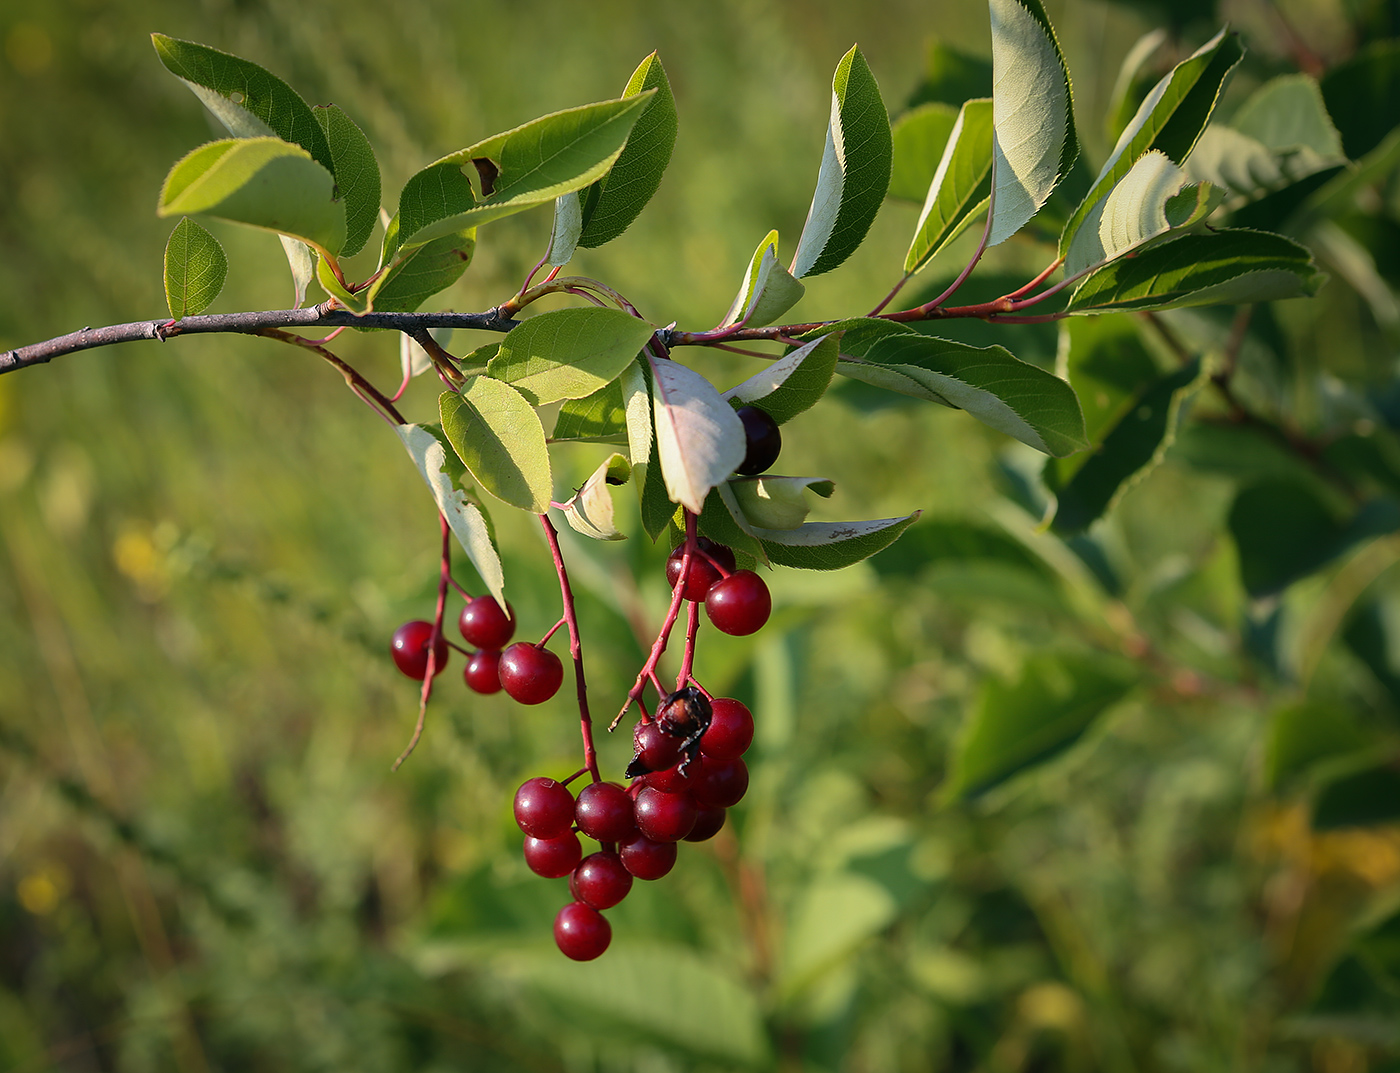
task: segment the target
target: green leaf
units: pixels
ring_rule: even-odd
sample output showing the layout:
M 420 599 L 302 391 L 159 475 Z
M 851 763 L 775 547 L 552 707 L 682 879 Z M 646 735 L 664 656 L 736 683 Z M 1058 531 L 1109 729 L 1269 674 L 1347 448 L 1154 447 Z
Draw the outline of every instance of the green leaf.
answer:
M 463 466 L 438 425 L 408 425 L 397 426 L 396 431 L 425 480 L 439 509 L 482 580 L 498 603 L 505 605 L 502 565 L 495 545 L 490 522 L 483 505 L 462 482 Z
M 892 143 L 888 117 L 876 81 L 858 47 L 854 46 L 839 63 L 834 76 L 831 115 L 816 190 L 798 245 L 791 272 L 797 278 L 820 274 L 837 267 L 858 248 L 879 209 L 891 179 Z
M 279 235 L 279 240 L 283 248 L 293 278 L 294 292 L 293 308 L 302 308 L 310 282 L 316 277 L 319 254 L 304 242 L 286 235 Z
M 706 498 L 703 510 L 698 518 L 698 526 L 702 534 L 732 549 L 738 554 L 747 555 L 767 565 L 768 560 L 762 543 L 754 533 L 753 528 L 743 514 L 728 481 L 715 487 Z
M 1321 88 L 1329 114 L 1339 128 L 1347 156 L 1356 161 L 1373 150 L 1400 124 L 1400 39 L 1392 38 L 1374 41 L 1362 48 L 1347 62 L 1329 71 L 1322 82 Z
M 551 438 L 551 442 L 568 441 L 626 443 L 627 429 L 625 399 L 621 379 L 616 379 L 585 398 L 565 400 L 561 407 Z
M 803 493 L 809 490 L 824 498 L 829 498 L 834 492 L 834 483 L 827 479 L 765 475 L 751 478 L 736 478 L 728 483 L 743 516 L 756 529 L 792 530 L 803 524 L 811 509 Z
M 839 356 L 840 333 L 830 332 L 788 353 L 754 376 L 724 393 L 723 397 L 732 403 L 757 405 L 781 425 L 813 406 L 829 387 Z
M 555 199 L 555 211 L 549 246 L 545 259 L 552 267 L 561 267 L 571 260 L 577 248 L 583 227 L 582 204 L 578 192 L 572 192 Z
M 790 531 L 753 527 L 753 532 L 760 538 L 768 559 L 773 563 L 796 568 L 819 570 L 835 570 L 842 569 L 868 558 L 890 545 L 919 517 L 919 511 L 907 516 L 863 521 L 805 523 Z
M 636 97 L 599 103 L 553 113 L 444 157 L 411 177 L 400 194 L 396 248 L 405 250 L 483 223 L 555 201 L 558 197 L 588 185 L 606 172 L 623 149 L 630 131 L 654 91 Z M 473 183 L 481 189 L 479 199 Z
M 1311 824 L 1314 830 L 1323 831 L 1351 827 L 1381 825 L 1400 821 L 1400 770 L 1393 763 L 1376 766 L 1341 777 L 1327 784 L 1319 793 L 1314 803 Z
M 611 541 L 625 539 L 625 534 L 618 530 L 614 522 L 614 506 L 610 488 L 625 484 L 630 479 L 632 466 L 623 455 L 614 453 L 597 468 L 575 495 L 562 505 L 567 521 L 577 531 L 594 539 Z
M 511 385 L 480 375 L 468 381 L 460 393 L 446 391 L 439 398 L 443 430 L 449 442 L 480 487 L 508 504 L 538 514 L 546 513 L 550 505 L 552 490 L 550 465 L 543 430 L 535 410 Z
M 805 341 L 817 340 L 827 335 L 840 335 L 840 355 L 844 358 L 853 357 L 865 357 L 873 345 L 891 335 L 917 335 L 916 330 L 904 324 L 875 317 L 856 317 L 824 325 L 796 337 Z
M 931 102 L 906 112 L 892 123 L 892 167 L 890 184 L 885 196 L 918 203 L 923 201 L 936 172 L 959 113 L 958 106 L 939 102 Z
M 476 228 L 470 227 L 460 232 L 447 235 L 399 254 L 371 285 L 361 299 L 368 302 L 368 307 L 381 312 L 412 312 L 429 297 L 444 290 L 458 280 L 470 265 L 476 246 Z M 386 243 L 396 231 L 397 219 L 390 221 Z
M 904 264 L 905 274 L 912 274 L 921 270 L 979 214 L 986 203 L 987 178 L 991 169 L 993 138 L 993 103 L 989 100 L 973 100 L 965 103 L 959 112 L 932 180 Z
M 965 410 L 984 423 L 1043 452 L 1059 457 L 1087 447 L 1081 410 L 1072 387 L 1051 373 L 1016 358 L 1002 347 L 979 348 L 956 342 L 913 333 L 888 336 L 871 347 L 864 362 L 840 362 L 837 370 L 863 382 Z
M 1231 119 L 1229 126 L 1276 152 L 1307 149 L 1332 163 L 1345 162 L 1342 140 L 1328 113 L 1320 87 L 1312 76 L 1300 72 L 1277 77 L 1265 83 L 1245 101 Z
M 654 442 L 653 429 L 653 410 L 649 378 L 649 365 L 640 358 L 624 370 L 618 381 L 622 391 L 629 455 L 635 469 L 640 466 L 645 467 L 653 455 Z
M 365 246 L 380 212 L 381 183 L 378 165 L 372 147 L 362 131 L 345 112 L 335 105 L 313 107 L 312 112 L 324 132 L 332 157 L 337 197 L 344 201 L 348 237 L 339 253 L 345 257 L 353 256 Z
M 1235 229 L 1200 235 L 1188 234 L 1165 242 L 1130 258 L 1114 261 L 1090 275 L 1077 287 L 1066 308 L 1072 313 L 1162 309 L 1218 304 L 1239 304 L 1313 295 L 1326 279 L 1316 269 L 1306 248 L 1276 234 Z
M 1283 707 L 1275 712 L 1269 732 L 1264 763 L 1265 781 L 1272 791 L 1278 792 L 1298 781 L 1322 763 L 1355 754 L 1366 748 L 1369 743 L 1348 711 L 1334 703 L 1306 701 Z
M 956 746 L 944 795 L 946 801 L 965 801 L 982 795 L 1020 772 L 1044 763 L 1078 741 L 1101 715 L 1124 698 L 1136 682 L 1135 670 L 1104 657 L 1039 655 L 1029 659 L 1015 683 L 991 679 L 984 684 L 975 709 Z
M 673 360 L 657 358 L 648 353 L 653 389 L 654 424 L 659 460 L 669 499 L 699 515 L 709 490 L 725 480 L 743 461 L 745 449 L 743 426 L 735 412 L 706 378 Z
M 671 501 L 662 471 L 657 440 L 653 438 L 650 442 L 649 456 L 643 472 L 637 479 L 639 486 L 640 500 L 639 504 L 643 527 L 654 542 L 679 516 L 682 509 Z
M 654 334 L 654 326 L 618 310 L 590 307 L 550 311 L 528 319 L 507 334 L 488 366 L 489 375 L 514 386 L 532 405 L 541 405 L 567 398 L 585 398 L 617 378 Z
M 196 149 L 174 165 L 164 182 L 157 209 L 159 216 L 203 214 L 295 237 L 331 255 L 345 240 L 344 208 L 332 199 L 334 180 L 330 173 L 301 148 L 275 137 L 219 140 Z
M 894 921 L 898 914 L 898 903 L 886 888 L 872 879 L 846 871 L 819 877 L 803 889 L 793 908 L 785 930 L 777 980 L 778 993 L 789 1000 L 851 960 L 865 944 Z
M 655 90 L 637 119 L 624 148 L 608 172 L 581 194 L 583 228 L 577 244 L 584 248 L 595 248 L 617 237 L 632 223 L 657 190 L 670 159 L 678 131 L 678 119 L 671 87 L 658 55 L 654 51 L 635 70 L 622 94 L 624 100 Z
M 777 262 L 778 231 L 772 230 L 760 244 L 751 259 L 738 293 L 720 327 L 727 327 L 741 323 L 750 327 L 761 327 L 772 323 L 799 301 L 805 292 L 805 287 Z
M 167 302 L 172 318 L 177 319 L 200 313 L 210 305 L 221 291 L 227 275 L 228 262 L 222 247 L 213 235 L 190 219 L 182 218 L 177 224 L 167 243 L 164 261 L 164 279 Z
M 1099 206 L 1149 152 L 1157 152 L 1179 167 L 1184 164 L 1208 123 L 1229 77 L 1244 55 L 1237 36 L 1224 30 L 1179 64 L 1151 90 L 1121 134 L 1109 158 L 1060 235 L 1059 252 L 1066 258 L 1078 233 Z
M 994 129 L 990 228 L 986 245 L 996 245 L 1013 235 L 1037 213 L 1074 162 L 1078 152 L 1073 115 L 1072 88 L 1066 63 L 1040 0 L 990 0 L 994 81 L 993 97 Z

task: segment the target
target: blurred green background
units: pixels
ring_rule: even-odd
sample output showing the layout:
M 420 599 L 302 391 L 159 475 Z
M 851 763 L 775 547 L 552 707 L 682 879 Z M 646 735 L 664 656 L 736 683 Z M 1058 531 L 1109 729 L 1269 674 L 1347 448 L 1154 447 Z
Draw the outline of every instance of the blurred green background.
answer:
M 1400 1068 L 1400 831 L 1394 824 L 1310 826 L 1313 758 L 1392 752 L 1400 724 L 1388 664 L 1336 639 L 1354 605 L 1389 620 L 1399 548 L 1384 541 L 1265 602 L 1246 598 L 1225 523 L 1240 475 L 1172 453 L 1089 537 L 1067 542 L 1037 529 L 1020 480 L 1038 464 L 962 414 L 841 394 L 785 427 L 784 470 L 836 479 L 825 519 L 926 513 L 901 545 L 836 575 L 774 572 L 775 619 L 751 640 L 701 635 L 697 676 L 756 711 L 751 791 L 726 830 L 610 912 L 615 941 L 599 962 L 567 963 L 549 934 L 566 885 L 527 873 L 508 804 L 520 780 L 578 768 L 578 726 L 565 695 L 535 709 L 466 692 L 454 656 L 415 756 L 390 773 L 416 717 L 416 692 L 387 659 L 394 626 L 432 613 L 439 531 L 429 497 L 390 432 L 315 358 L 266 341 L 208 337 L 90 351 L 0 378 L 0 1071 L 87 1070 L 1302 1070 L 1343 1073 Z M 724 314 L 756 242 L 776 226 L 790 251 L 812 195 L 837 59 L 859 41 L 894 115 L 921 81 L 927 38 L 987 55 L 987 12 L 978 4 L 719 1 L 713 4 L 352 2 L 2 0 L 0 21 L 0 350 L 92 325 L 163 316 L 158 188 L 171 162 L 220 132 L 152 53 L 151 31 L 202 41 L 269 67 L 314 103 L 339 103 L 380 153 L 387 201 L 423 163 L 545 112 L 617 95 L 639 59 L 659 48 L 677 95 L 681 133 L 661 193 L 626 235 L 572 265 L 624 292 L 650 320 L 702 330 Z M 1111 145 L 1101 121 L 1127 48 L 1162 19 L 1189 51 L 1229 17 L 1253 49 L 1230 97 L 1291 66 L 1299 38 L 1326 64 L 1400 28 L 1393 2 L 1123 4 L 1048 2 L 1073 73 L 1080 130 L 1095 165 Z M 1057 683 L 1046 653 L 1105 669 L 1133 686 L 1075 747 L 973 803 L 948 804 L 945 788 L 962 727 L 999 682 Z M 568 533 L 595 712 L 615 711 L 665 605 L 663 553 L 644 538 L 588 547 Z M 1306 401 L 1334 374 L 1303 354 L 1323 337 L 1337 363 L 1394 370 L 1395 345 L 1337 282 L 1305 310 L 1288 309 L 1279 354 L 1307 372 Z M 813 282 L 795 318 L 865 312 L 893 283 L 918 206 L 889 203 L 850 264 Z M 488 225 L 469 273 L 436 307 L 482 310 L 510 295 L 548 240 L 547 212 Z M 214 223 L 232 270 L 213 312 L 289 306 L 292 288 L 275 238 Z M 497 511 L 511 602 L 536 637 L 558 617 L 557 589 L 536 527 Z M 341 337 L 336 350 L 391 391 L 399 372 L 395 340 L 370 333 Z M 1313 703 L 1325 731 L 1281 778 L 1277 726 Z M 1007 328 L 999 340 L 1030 361 L 1053 359 L 1055 331 Z M 995 272 L 1037 271 L 1044 251 L 1011 242 L 988 263 Z M 557 453 L 561 486 L 581 481 L 607 449 Z M 433 385 L 414 384 L 403 407 L 412 420 L 434 413 Z M 606 741 L 605 774 L 619 779 L 629 743 Z M 723 386 L 751 368 L 695 358 Z M 1182 322 L 1223 336 L 1228 320 Z

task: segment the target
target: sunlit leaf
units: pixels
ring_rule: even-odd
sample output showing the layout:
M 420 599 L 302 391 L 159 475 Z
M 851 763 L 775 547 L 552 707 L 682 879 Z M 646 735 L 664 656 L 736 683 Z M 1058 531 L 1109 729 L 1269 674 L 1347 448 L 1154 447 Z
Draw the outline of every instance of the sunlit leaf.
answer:
M 804 493 L 808 491 L 828 499 L 834 492 L 834 483 L 826 479 L 764 475 L 750 478 L 737 478 L 728 482 L 740 509 L 750 525 L 759 529 L 793 530 L 802 524 L 811 510 Z
M 708 380 L 677 362 L 649 356 L 654 395 L 654 423 L 659 459 L 669 499 L 699 514 L 709 490 L 727 478 L 742 462 L 745 454 L 745 437 L 741 420 Z
M 200 313 L 210 305 L 221 291 L 227 275 L 227 258 L 219 241 L 204 228 L 187 217 L 178 222 L 167 243 L 164 261 L 164 278 L 167 301 L 172 318 L 176 319 Z
M 585 482 L 578 492 L 561 506 L 569 525 L 579 532 L 594 539 L 611 541 L 625 539 L 626 535 L 617 528 L 614 522 L 614 509 L 611 488 L 627 483 L 631 475 L 631 465 L 623 455 L 615 453 L 603 462 Z
M 472 227 L 457 233 L 449 234 L 401 253 L 374 282 L 363 296 L 375 310 L 382 312 L 414 311 L 428 298 L 444 290 L 458 280 L 470 264 L 476 248 L 476 229 Z M 389 233 L 396 232 L 396 219 L 390 222 Z
M 775 564 L 805 569 L 824 570 L 842 569 L 868 558 L 892 544 L 919 516 L 919 511 L 907 516 L 863 521 L 839 522 L 807 522 L 790 531 L 754 527 L 753 531 L 761 540 L 768 559 Z
M 444 391 L 439 400 L 443 430 L 450 444 L 480 487 L 508 504 L 541 515 L 548 510 L 552 494 L 551 471 L 543 429 L 534 408 L 511 386 L 483 375 L 471 379 L 460 392 Z
M 372 147 L 363 132 L 345 112 L 335 105 L 313 107 L 312 112 L 325 134 L 332 155 L 337 197 L 344 201 L 348 236 L 339 254 L 345 257 L 353 256 L 365 246 L 380 212 L 381 183 L 379 169 Z
M 587 397 L 619 376 L 654 333 L 654 326 L 618 310 L 590 307 L 550 311 L 528 319 L 507 334 L 487 369 L 492 377 L 510 384 L 535 406 L 564 399 Z
M 778 231 L 774 230 L 769 233 L 759 245 L 750 262 L 738 293 L 720 327 L 726 327 L 741 323 L 749 327 L 765 326 L 776 320 L 800 299 L 805 291 L 805 286 L 791 275 L 777 260 Z
M 926 195 L 921 215 L 904 262 L 905 274 L 916 273 L 961 232 L 971 219 L 979 216 L 986 201 L 987 179 L 991 168 L 993 135 L 993 103 L 989 100 L 973 100 L 965 103 L 960 110 Z
M 578 192 L 572 192 L 556 198 L 554 217 L 549 245 L 545 260 L 552 267 L 561 267 L 571 260 L 577 248 L 583 226 L 582 205 Z
M 757 405 L 781 425 L 814 405 L 828 389 L 835 370 L 839 353 L 840 333 L 832 332 L 793 350 L 747 380 L 723 393 L 723 398 L 742 404 Z
M 623 386 L 620 378 L 612 381 L 594 393 L 583 398 L 565 400 L 561 407 L 550 441 L 573 441 L 627 443 L 627 419 Z

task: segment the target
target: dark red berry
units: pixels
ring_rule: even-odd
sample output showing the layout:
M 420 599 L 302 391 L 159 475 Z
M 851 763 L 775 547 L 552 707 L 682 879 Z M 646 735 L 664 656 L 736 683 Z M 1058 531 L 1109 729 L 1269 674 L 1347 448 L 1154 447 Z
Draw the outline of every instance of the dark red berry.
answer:
M 499 661 L 499 677 L 502 686 L 509 696 L 523 704 L 540 704 L 552 698 L 561 686 L 563 675 L 562 660 L 551 651 L 526 642 L 518 642 L 505 649 Z
M 642 789 L 637 796 L 634 811 L 637 827 L 644 836 L 656 842 L 674 842 L 683 838 L 694 826 L 697 816 L 697 807 L 690 795 L 683 793 L 667 793 L 648 786 Z
M 513 610 L 508 602 L 504 612 L 495 599 L 487 594 L 469 599 L 459 618 L 459 628 L 462 635 L 469 644 L 482 649 L 501 650 L 508 644 L 514 633 L 516 623 Z
M 433 632 L 433 625 L 427 621 L 415 620 L 403 624 L 394 632 L 391 651 L 394 661 L 399 670 L 408 677 L 420 681 L 426 677 L 430 644 Z M 446 667 L 448 655 L 447 641 L 440 637 L 435 649 L 436 655 L 434 675 L 440 674 Z
M 598 958 L 607 948 L 611 939 L 611 928 L 607 920 L 595 909 L 580 902 L 572 902 L 561 908 L 554 923 L 554 940 L 563 954 L 576 961 L 586 961 Z
M 698 540 L 697 550 L 692 553 L 692 560 L 686 587 L 683 594 L 685 599 L 697 602 L 703 600 L 710 587 L 721 578 L 722 572 L 700 552 L 706 553 L 722 567 L 724 572 L 733 572 L 736 564 L 732 549 L 701 536 Z M 666 565 L 666 575 L 668 584 L 673 590 L 679 580 L 685 546 L 683 543 L 671 552 Z
M 705 841 L 715 836 L 724 825 L 726 818 L 726 810 L 722 808 L 707 808 L 700 810 L 694 827 L 684 840 L 691 842 L 698 842 Z
M 495 650 L 481 649 L 469 656 L 463 674 L 465 684 L 474 691 L 480 694 L 491 694 L 499 692 L 502 688 L 499 672 L 500 652 Z
M 619 855 L 625 867 L 634 877 L 645 880 L 655 880 L 667 875 L 674 865 L 677 857 L 677 848 L 674 842 L 657 842 L 639 834 L 635 839 L 620 846 Z
M 776 462 L 781 450 L 781 434 L 777 422 L 766 412 L 754 406 L 742 406 L 736 412 L 744 427 L 746 446 L 745 458 L 736 471 L 743 475 L 755 475 L 765 472 Z
M 730 698 L 717 698 L 711 704 L 712 716 L 710 724 L 701 737 L 701 751 L 703 755 L 717 759 L 737 759 L 748 749 L 754 736 L 754 717 L 743 703 Z
M 634 756 L 625 773 L 630 778 L 649 772 L 662 770 L 675 766 L 681 759 L 681 740 L 664 732 L 656 722 L 638 723 L 634 731 Z
M 544 777 L 536 777 L 528 780 L 519 787 L 514 798 L 513 809 L 516 822 L 524 833 L 539 839 L 548 839 L 560 836 L 572 828 L 575 818 L 575 801 L 568 788 L 555 780 Z
M 570 889 L 578 900 L 598 910 L 607 909 L 619 903 L 630 892 L 634 877 L 625 868 L 619 855 L 614 852 L 598 852 L 585 857 L 575 869 L 570 879 Z
M 575 832 L 569 831 L 555 838 L 541 839 L 526 836 L 523 849 L 527 866 L 536 874 L 546 878 L 561 878 L 570 874 L 579 863 L 582 857 L 581 845 Z
M 749 780 L 748 770 L 743 760 L 738 758 L 730 760 L 711 759 L 707 762 L 693 792 L 694 799 L 700 808 L 726 808 L 738 803 L 747 791 Z
M 667 793 L 679 793 L 689 790 L 697 785 L 704 766 L 702 757 L 698 756 L 693 759 L 686 758 L 685 762 L 645 775 L 646 785 Z
M 583 833 L 600 842 L 620 842 L 629 840 L 636 836 L 633 801 L 625 788 L 614 782 L 599 782 L 586 785 L 580 790 L 575 808 L 576 822 Z
M 743 636 L 755 633 L 766 623 L 771 612 L 771 598 L 767 587 L 762 578 L 752 571 L 738 571 L 716 583 L 709 591 L 705 600 L 706 611 L 711 621 L 720 631 L 730 635 Z

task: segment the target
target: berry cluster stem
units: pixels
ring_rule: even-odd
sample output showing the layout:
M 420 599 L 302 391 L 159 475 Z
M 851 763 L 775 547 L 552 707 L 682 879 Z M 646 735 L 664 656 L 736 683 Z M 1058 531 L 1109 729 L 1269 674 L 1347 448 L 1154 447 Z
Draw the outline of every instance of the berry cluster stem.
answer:
M 448 589 L 451 582 L 451 530 L 445 515 L 439 513 L 442 544 L 440 574 L 432 635 L 428 646 L 427 665 L 422 686 L 418 716 L 410 742 L 393 764 L 391 770 L 396 771 L 415 749 L 422 735 L 426 717 L 426 713 L 437 671 L 436 653 L 439 641 L 443 638 L 443 623 Z
M 540 519 L 551 553 L 560 585 L 564 621 L 568 629 L 570 644 L 570 654 L 574 667 L 585 765 L 593 782 L 601 782 L 592 730 L 592 722 L 588 702 L 581 639 L 577 621 L 575 604 L 556 529 L 546 514 L 540 514 Z

